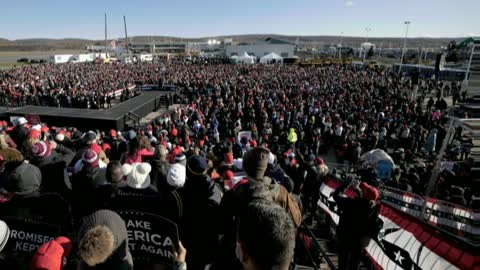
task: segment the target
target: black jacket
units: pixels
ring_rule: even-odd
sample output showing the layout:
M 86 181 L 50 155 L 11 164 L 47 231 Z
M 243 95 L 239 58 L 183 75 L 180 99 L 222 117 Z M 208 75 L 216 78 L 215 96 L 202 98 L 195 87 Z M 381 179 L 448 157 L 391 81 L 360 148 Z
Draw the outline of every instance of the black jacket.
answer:
M 67 165 L 71 162 L 75 154 L 72 150 L 66 147 L 61 145 L 57 145 L 57 148 L 51 152 L 49 156 L 45 158 L 39 158 L 37 157 L 31 160 L 31 163 L 39 167 L 42 173 L 42 179 L 43 179 L 41 187 L 42 192 L 55 192 L 60 194 L 66 197 L 69 197 L 69 192 L 71 189 L 71 184 L 70 179 L 66 170 Z
M 181 230 L 181 239 L 189 253 L 189 258 L 187 258 L 187 264 L 194 269 L 202 269 L 210 262 L 214 259 L 215 252 L 211 252 L 217 249 L 217 233 L 216 228 L 218 216 L 218 209 L 222 196 L 221 190 L 211 179 L 208 175 L 193 175 L 187 172 L 187 179 L 183 189 L 179 190 L 182 200 L 184 208 L 184 215 Z
M 150 173 L 151 180 L 151 184 L 159 190 L 163 190 L 168 188 L 168 185 L 167 180 L 166 182 L 169 166 L 169 165 L 168 161 L 164 161 L 155 159 L 150 161 L 150 162 L 152 169 Z
M 373 207 L 370 206 L 369 201 L 363 198 L 352 198 L 341 195 L 347 187 L 347 185 L 342 185 L 334 191 L 333 198 L 337 205 L 337 213 L 339 216 L 339 223 L 337 229 L 337 236 L 341 239 L 348 241 L 350 243 L 357 243 L 370 236 L 371 227 L 378 216 L 380 207 L 377 205 Z
M 72 221 L 71 213 L 69 204 L 58 194 L 50 193 L 40 194 L 38 190 L 27 194 L 21 194 L 23 195 L 16 194 L 7 202 L 0 203 L 0 212 L 2 216 L 10 216 L 18 218 L 23 218 L 60 226 L 65 234 L 71 233 Z
M 15 143 L 19 146 L 23 145 L 23 143 L 26 139 L 28 134 L 28 130 L 23 126 L 25 125 L 17 125 L 12 131 L 10 134 L 10 136 Z

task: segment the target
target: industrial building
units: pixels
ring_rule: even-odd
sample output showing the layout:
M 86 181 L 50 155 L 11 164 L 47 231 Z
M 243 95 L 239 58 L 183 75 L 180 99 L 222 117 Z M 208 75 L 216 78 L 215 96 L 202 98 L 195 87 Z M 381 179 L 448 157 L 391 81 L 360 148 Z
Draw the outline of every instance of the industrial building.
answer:
M 147 43 L 133 43 L 129 44 L 129 49 L 134 53 L 150 53 L 155 55 L 178 54 L 183 54 L 187 52 L 187 43 L 158 42 L 149 42 Z

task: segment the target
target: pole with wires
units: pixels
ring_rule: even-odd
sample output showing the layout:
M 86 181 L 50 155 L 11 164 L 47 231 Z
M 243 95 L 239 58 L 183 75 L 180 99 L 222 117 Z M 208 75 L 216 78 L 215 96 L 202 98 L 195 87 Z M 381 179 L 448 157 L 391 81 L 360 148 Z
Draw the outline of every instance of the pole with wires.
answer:
M 402 68 L 404 61 L 404 57 L 406 49 L 407 40 L 408 34 L 409 26 L 411 23 L 411 21 L 405 21 L 404 23 L 406 26 L 405 38 L 404 39 L 402 52 L 400 62 L 399 73 L 401 73 Z

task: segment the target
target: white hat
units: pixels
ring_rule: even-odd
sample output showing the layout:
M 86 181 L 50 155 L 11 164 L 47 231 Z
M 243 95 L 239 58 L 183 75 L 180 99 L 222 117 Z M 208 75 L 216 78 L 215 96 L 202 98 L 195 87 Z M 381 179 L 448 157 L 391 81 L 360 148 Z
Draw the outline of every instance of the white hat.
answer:
M 270 151 L 269 156 L 268 163 L 270 164 L 274 164 L 275 159 L 275 155 L 271 152 Z
M 22 125 L 27 123 L 28 121 L 25 119 L 27 118 L 21 117 L 19 118 L 18 118 L 16 122 L 17 122 L 17 125 Z
M 127 176 L 127 182 L 128 186 L 129 186 L 136 189 L 142 189 L 147 188 L 150 184 L 151 180 L 149 174 L 151 170 L 151 165 L 147 163 L 134 163 L 131 165 L 132 169 L 131 171 Z M 122 173 L 123 171 L 123 166 L 122 168 Z M 128 170 L 128 168 L 125 169 Z
M 39 131 L 41 131 L 41 125 L 39 124 L 35 124 L 37 125 L 33 125 L 31 128 L 31 129 Z
M 57 141 L 62 142 L 64 140 L 65 136 L 64 134 L 57 134 L 55 138 Z
M 132 172 L 133 168 L 132 165 L 128 164 L 123 164 L 122 167 L 122 173 L 124 176 L 128 175 Z
M 171 186 L 175 188 L 179 188 L 184 186 L 186 178 L 186 167 L 183 165 L 179 163 L 174 163 L 176 164 L 170 165 L 167 175 L 167 183 Z
M 243 168 L 243 159 L 239 158 L 240 159 L 236 159 L 233 161 L 233 165 L 237 167 L 238 169 L 242 170 Z
M 0 250 L 1 252 L 6 245 L 9 238 L 10 232 L 9 228 L 5 222 L 1 220 L 0 221 Z

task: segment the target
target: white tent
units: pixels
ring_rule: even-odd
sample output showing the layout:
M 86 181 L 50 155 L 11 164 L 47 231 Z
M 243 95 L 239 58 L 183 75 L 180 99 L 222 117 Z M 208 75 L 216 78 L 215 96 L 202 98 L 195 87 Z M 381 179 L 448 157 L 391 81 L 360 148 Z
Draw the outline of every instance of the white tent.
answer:
M 251 56 L 244 52 L 243 55 L 239 56 L 236 58 L 235 59 L 236 63 L 250 64 L 254 64 L 256 62 L 256 58 L 255 56 Z
M 283 58 L 277 54 L 273 52 L 264 56 L 260 59 L 260 63 L 281 63 L 283 60 Z

